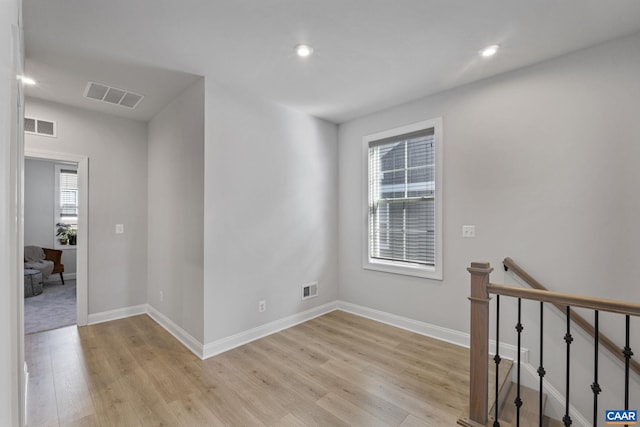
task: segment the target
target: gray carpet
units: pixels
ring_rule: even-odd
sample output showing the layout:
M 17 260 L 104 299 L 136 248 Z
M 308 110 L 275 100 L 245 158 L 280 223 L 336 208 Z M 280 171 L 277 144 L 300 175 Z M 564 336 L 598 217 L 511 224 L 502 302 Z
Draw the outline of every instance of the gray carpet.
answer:
M 76 280 L 67 280 L 64 286 L 59 282 L 45 283 L 42 294 L 24 299 L 24 304 L 25 334 L 40 332 L 76 324 Z

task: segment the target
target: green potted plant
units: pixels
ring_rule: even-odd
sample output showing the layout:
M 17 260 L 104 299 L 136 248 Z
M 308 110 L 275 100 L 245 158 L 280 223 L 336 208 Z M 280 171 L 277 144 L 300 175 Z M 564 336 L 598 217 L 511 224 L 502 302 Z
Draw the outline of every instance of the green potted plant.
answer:
M 61 223 L 56 223 L 57 228 L 58 226 L 56 236 L 58 237 L 60 244 L 65 245 L 68 243 L 69 238 L 69 234 L 71 230 L 71 226 L 69 224 Z
M 77 241 L 77 229 L 71 228 L 68 233 L 69 245 L 76 245 Z

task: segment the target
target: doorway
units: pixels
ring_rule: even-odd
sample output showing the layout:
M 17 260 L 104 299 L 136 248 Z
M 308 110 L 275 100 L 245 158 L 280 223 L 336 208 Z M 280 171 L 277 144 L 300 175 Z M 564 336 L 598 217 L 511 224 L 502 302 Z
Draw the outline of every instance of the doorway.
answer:
M 24 214 L 25 272 L 24 329 L 25 335 L 77 324 L 76 285 L 76 247 L 78 207 L 77 163 L 26 158 L 24 169 Z
M 65 265 L 64 272 L 51 274 L 48 279 L 43 279 L 42 294 L 24 300 L 25 308 L 24 316 L 25 333 L 32 333 L 75 324 L 82 326 L 87 324 L 88 316 L 88 285 L 87 280 L 88 262 L 87 237 L 88 197 L 88 157 L 32 150 L 25 150 L 24 185 L 24 246 L 35 246 L 62 252 L 61 263 Z M 75 234 L 75 245 L 69 245 L 69 234 Z M 41 182 L 46 189 L 38 189 L 38 182 Z M 65 229 L 74 231 L 70 233 L 60 233 Z M 60 239 L 66 235 L 67 239 Z

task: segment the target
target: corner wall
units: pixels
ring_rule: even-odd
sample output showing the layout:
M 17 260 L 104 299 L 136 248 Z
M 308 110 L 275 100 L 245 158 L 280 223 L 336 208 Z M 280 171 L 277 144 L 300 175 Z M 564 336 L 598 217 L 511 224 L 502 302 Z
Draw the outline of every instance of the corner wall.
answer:
M 208 82 L 206 87 L 205 154 L 205 232 L 204 287 L 205 345 L 323 305 L 336 300 L 338 292 L 337 267 L 337 126 L 293 110 L 235 92 Z M 319 282 L 319 297 L 301 301 L 301 285 L 315 281 Z M 267 311 L 259 313 L 257 303 L 266 300 Z
M 203 303 L 204 283 L 203 279 L 204 173 L 204 79 L 200 79 L 175 98 L 149 122 L 148 127 L 148 267 L 148 284 L 147 301 L 150 305 L 202 343 L 204 335 Z
M 640 122 L 637 115 L 640 96 L 640 35 L 628 37 L 373 114 L 339 126 L 340 195 L 339 204 L 340 267 L 339 272 L 341 300 L 460 331 L 469 331 L 469 277 L 466 270 L 471 261 L 490 261 L 495 270 L 491 281 L 513 283 L 513 279 L 502 270 L 501 260 L 508 255 L 552 290 L 640 302 L 638 251 L 634 243 L 640 242 L 640 229 L 634 225 L 640 215 L 640 199 L 636 193 L 640 178 Z M 444 146 L 444 281 L 434 281 L 361 269 L 363 219 L 362 192 L 362 136 L 438 116 L 443 116 Z M 462 239 L 462 224 L 476 224 L 476 239 Z M 524 345 L 532 350 L 532 360 L 538 360 L 534 337 Z M 638 331 L 639 319 L 634 319 L 632 330 Z M 513 329 L 508 315 L 505 328 Z

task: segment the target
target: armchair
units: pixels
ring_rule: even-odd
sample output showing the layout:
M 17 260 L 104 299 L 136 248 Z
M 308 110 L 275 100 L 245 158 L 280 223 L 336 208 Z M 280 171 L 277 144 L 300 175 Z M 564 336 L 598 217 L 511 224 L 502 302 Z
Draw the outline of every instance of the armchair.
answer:
M 64 285 L 64 279 L 63 274 L 64 270 L 64 266 L 61 262 L 62 250 L 59 250 L 47 248 L 42 248 L 35 246 L 26 246 L 24 253 L 24 265 L 25 269 L 34 269 L 39 271 L 42 273 L 43 281 L 47 279 L 50 274 L 59 274 L 63 285 Z
M 51 249 L 47 248 L 43 248 L 45 255 L 45 260 L 53 261 L 54 265 L 53 267 L 52 274 L 59 274 L 63 285 L 65 284 L 63 275 L 64 269 L 64 264 L 61 263 L 61 259 L 63 251 L 61 250 Z

